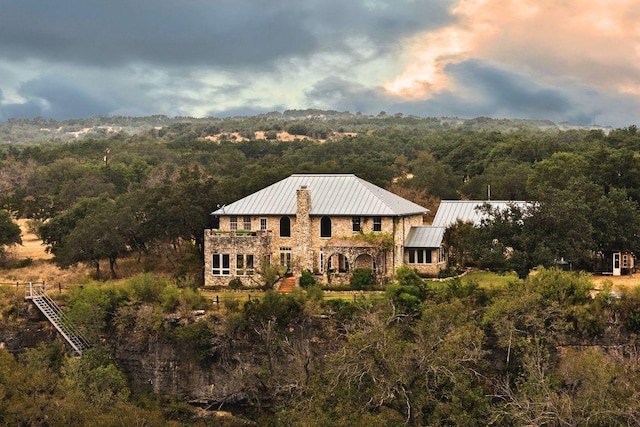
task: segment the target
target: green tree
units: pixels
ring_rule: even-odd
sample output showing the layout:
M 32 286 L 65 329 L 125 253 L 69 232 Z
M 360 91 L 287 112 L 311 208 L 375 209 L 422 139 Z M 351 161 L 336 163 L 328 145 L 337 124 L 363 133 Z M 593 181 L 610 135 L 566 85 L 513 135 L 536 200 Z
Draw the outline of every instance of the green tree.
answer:
M 9 213 L 4 210 L 0 210 L 0 265 L 5 265 L 7 262 L 7 257 L 6 246 L 9 246 L 22 243 L 21 238 L 21 231 L 19 226 L 14 223 Z
M 108 259 L 112 277 L 116 277 L 115 264 L 117 259 L 127 248 L 128 241 L 121 231 L 121 226 L 126 223 L 116 215 L 115 202 L 106 196 L 102 196 L 97 198 L 81 200 L 69 211 L 59 215 L 41 226 L 40 233 L 50 252 L 54 254 L 56 263 L 64 268 L 80 262 L 88 263 L 96 268 L 96 277 L 100 278 L 100 260 Z
M 0 247 L 9 245 L 18 244 L 22 244 L 21 235 L 21 231 L 19 226 L 15 223 L 13 221 L 9 213 L 5 210 L 0 210 Z

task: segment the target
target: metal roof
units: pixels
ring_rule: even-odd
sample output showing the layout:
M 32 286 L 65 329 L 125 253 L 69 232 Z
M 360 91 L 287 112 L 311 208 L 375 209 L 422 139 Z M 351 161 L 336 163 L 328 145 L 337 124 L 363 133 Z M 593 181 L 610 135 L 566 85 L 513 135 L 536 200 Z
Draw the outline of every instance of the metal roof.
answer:
M 352 174 L 295 174 L 233 203 L 211 213 L 215 215 L 296 215 L 296 191 L 305 185 L 309 189 L 311 196 L 311 206 L 310 215 L 351 216 L 401 216 L 427 213 L 429 210 L 368 182 Z
M 464 222 L 471 222 L 475 225 L 479 225 L 482 219 L 484 219 L 488 216 L 480 210 L 480 207 L 487 203 L 491 205 L 492 209 L 498 209 L 502 211 L 507 209 L 511 206 L 516 206 L 523 209 L 531 204 L 524 201 L 500 201 L 446 200 L 442 200 L 432 223 L 433 227 L 448 227 L 460 220 Z
M 415 226 L 410 229 L 404 246 L 408 248 L 437 248 L 441 246 L 446 228 L 444 227 L 422 226 Z

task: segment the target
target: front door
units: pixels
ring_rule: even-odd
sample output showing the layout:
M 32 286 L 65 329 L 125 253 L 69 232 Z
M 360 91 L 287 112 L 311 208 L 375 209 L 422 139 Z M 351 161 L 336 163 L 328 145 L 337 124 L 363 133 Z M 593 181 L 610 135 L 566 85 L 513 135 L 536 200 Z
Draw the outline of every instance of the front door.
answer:
M 613 255 L 613 276 L 620 276 L 621 274 L 621 253 L 617 252 L 616 251 Z

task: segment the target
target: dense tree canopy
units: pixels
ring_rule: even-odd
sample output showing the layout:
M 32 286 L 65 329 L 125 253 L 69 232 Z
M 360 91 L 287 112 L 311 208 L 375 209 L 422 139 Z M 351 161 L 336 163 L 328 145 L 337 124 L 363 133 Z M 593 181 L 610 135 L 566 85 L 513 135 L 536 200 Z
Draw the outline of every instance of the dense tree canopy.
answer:
M 83 200 L 108 198 L 112 204 L 105 212 L 87 212 L 73 238 L 90 237 L 105 243 L 99 252 L 76 246 L 72 252 L 53 251 L 61 266 L 80 261 L 111 260 L 111 267 L 124 251 L 146 252 L 169 246 L 179 249 L 187 239 L 202 249 L 202 230 L 210 224 L 209 213 L 219 205 L 228 204 L 293 173 L 316 172 L 350 172 L 435 210 L 439 199 L 487 199 L 539 201 L 535 219 L 539 232 L 531 230 L 530 243 L 519 242 L 520 251 L 530 264 L 556 257 L 571 257 L 577 265 L 586 266 L 585 252 L 623 246 L 636 249 L 638 232 L 638 205 L 640 194 L 640 148 L 638 132 L 634 127 L 607 131 L 561 130 L 547 122 L 503 121 L 483 118 L 474 120 L 442 120 L 382 115 L 375 117 L 334 112 L 292 111 L 245 118 L 176 121 L 158 116 L 144 131 L 141 122 L 128 118 L 112 118 L 126 129 L 137 128 L 135 133 L 94 134 L 74 142 L 0 146 L 0 207 L 20 217 L 33 218 L 56 225 L 45 229 L 50 245 L 60 244 L 55 229 L 82 210 Z M 277 133 L 289 129 L 294 140 L 277 140 Z M 16 121 L 6 128 L 22 129 L 29 123 Z M 264 132 L 276 132 L 275 138 L 257 139 Z M 46 122 L 34 124 L 43 128 L 50 125 Z

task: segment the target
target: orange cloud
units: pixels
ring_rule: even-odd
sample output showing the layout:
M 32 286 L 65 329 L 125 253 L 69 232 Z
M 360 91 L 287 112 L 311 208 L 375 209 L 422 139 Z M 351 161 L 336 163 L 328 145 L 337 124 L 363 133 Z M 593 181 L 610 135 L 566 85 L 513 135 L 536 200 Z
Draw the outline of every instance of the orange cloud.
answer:
M 403 97 L 426 98 L 453 85 L 445 70 L 447 65 L 473 58 L 491 61 L 533 76 L 538 80 L 551 84 L 570 80 L 619 92 L 640 94 L 640 9 L 635 0 L 520 0 L 461 0 L 451 11 L 457 22 L 447 27 L 421 34 L 408 41 L 404 54 L 406 65 L 402 73 L 384 86 L 388 92 Z

